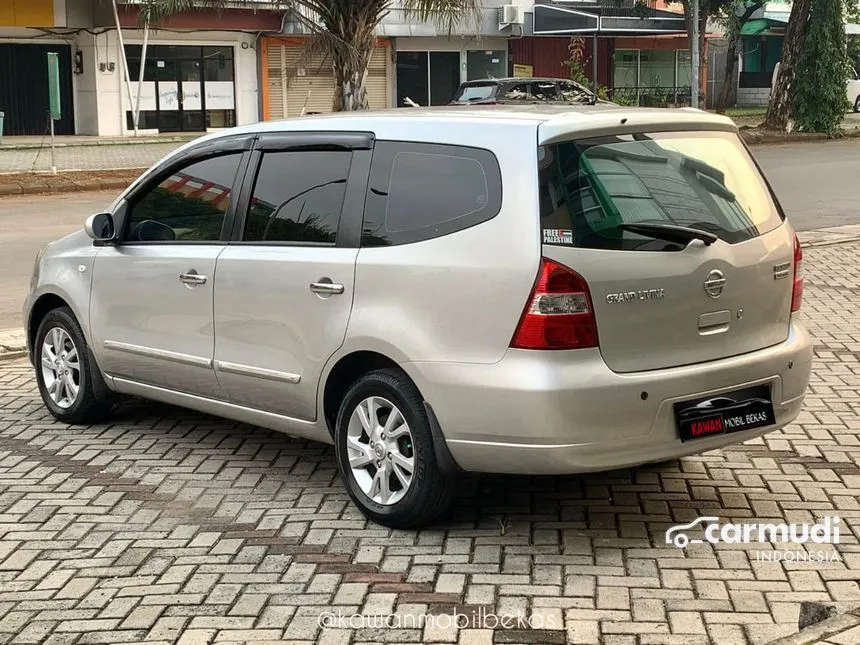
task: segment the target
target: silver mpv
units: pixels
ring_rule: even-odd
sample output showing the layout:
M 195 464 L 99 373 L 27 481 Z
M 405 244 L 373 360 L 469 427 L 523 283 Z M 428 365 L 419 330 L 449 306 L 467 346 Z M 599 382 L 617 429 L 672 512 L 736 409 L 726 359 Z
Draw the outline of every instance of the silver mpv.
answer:
M 332 444 L 349 495 L 368 517 L 387 526 L 407 527 L 429 522 L 449 507 L 458 471 L 554 475 L 611 469 L 677 458 L 749 439 L 785 426 L 798 415 L 811 370 L 812 344 L 796 317 L 803 291 L 801 246 L 769 187 L 730 120 L 693 110 L 477 106 L 326 115 L 231 129 L 193 141 L 157 164 L 79 232 L 51 244 L 38 255 L 25 311 L 28 342 L 44 404 L 57 419 L 70 423 L 90 423 L 108 411 L 116 393 L 145 397 Z

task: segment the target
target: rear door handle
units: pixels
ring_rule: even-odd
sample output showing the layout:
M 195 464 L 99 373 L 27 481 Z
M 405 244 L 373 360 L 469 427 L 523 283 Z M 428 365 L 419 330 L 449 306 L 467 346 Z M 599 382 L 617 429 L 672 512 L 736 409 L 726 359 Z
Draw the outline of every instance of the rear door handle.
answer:
M 206 276 L 199 274 L 193 269 L 186 273 L 180 274 L 179 278 L 181 282 L 190 287 L 205 284 L 207 280 Z
M 325 295 L 332 295 L 343 294 L 345 289 L 343 284 L 321 281 L 321 282 L 310 283 L 310 290 L 315 293 Z

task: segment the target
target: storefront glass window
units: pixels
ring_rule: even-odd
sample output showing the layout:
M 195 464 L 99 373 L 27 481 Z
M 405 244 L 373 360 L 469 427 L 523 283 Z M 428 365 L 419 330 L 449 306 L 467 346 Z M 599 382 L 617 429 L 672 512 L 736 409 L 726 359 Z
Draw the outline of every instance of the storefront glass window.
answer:
M 235 123 L 235 101 L 233 48 L 229 46 L 200 47 L 196 46 L 150 45 L 147 50 L 144 72 L 144 81 L 140 89 L 140 111 L 139 127 L 143 129 L 158 129 L 162 131 L 201 131 L 207 128 L 232 127 Z M 142 45 L 128 45 L 126 51 L 132 85 L 132 95 L 136 96 L 142 53 Z M 126 117 L 128 129 L 133 128 L 133 113 L 127 110 Z
M 613 84 L 615 88 L 634 88 L 638 86 L 638 50 L 630 50 L 618 49 L 614 51 L 613 62 Z
M 640 86 L 665 88 L 675 86 L 675 69 L 676 63 L 674 50 L 654 50 L 650 51 L 640 52 Z
M 474 80 L 503 78 L 507 76 L 507 53 L 503 50 L 483 50 L 479 51 L 467 51 L 466 55 L 467 59 L 467 80 Z
M 677 74 L 676 87 L 689 87 L 692 82 L 692 73 L 691 56 L 689 50 L 677 50 Z

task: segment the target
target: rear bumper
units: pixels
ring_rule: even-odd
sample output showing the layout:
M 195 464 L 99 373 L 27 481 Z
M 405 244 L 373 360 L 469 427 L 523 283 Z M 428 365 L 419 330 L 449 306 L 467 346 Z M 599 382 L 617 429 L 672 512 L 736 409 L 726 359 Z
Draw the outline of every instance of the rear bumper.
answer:
M 433 408 L 453 459 L 465 471 L 528 474 L 558 474 L 606 470 L 684 456 L 747 440 L 787 425 L 798 415 L 811 372 L 812 346 L 807 332 L 793 321 L 788 338 L 779 345 L 736 357 L 678 368 L 626 374 L 611 372 L 597 350 L 550 352 L 511 350 L 496 364 L 410 363 L 403 365 Z M 763 428 L 682 442 L 677 433 L 672 403 L 701 396 L 714 395 L 757 384 L 770 385 L 777 424 Z

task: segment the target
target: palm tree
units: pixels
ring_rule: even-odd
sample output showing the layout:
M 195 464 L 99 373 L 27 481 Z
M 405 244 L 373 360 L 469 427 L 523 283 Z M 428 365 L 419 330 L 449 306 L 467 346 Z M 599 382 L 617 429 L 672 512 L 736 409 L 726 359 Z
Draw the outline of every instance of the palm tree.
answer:
M 273 0 L 267 5 L 277 10 L 288 11 L 313 34 L 308 46 L 310 52 L 323 52 L 331 62 L 336 86 L 333 107 L 333 111 L 350 111 L 368 108 L 366 85 L 369 61 L 376 42 L 376 29 L 384 17 L 393 9 L 402 9 L 407 16 L 418 21 L 432 21 L 450 34 L 456 26 L 464 22 L 479 25 L 482 0 Z M 230 7 L 259 8 L 261 3 L 253 0 L 141 0 L 140 21 L 156 28 L 162 19 L 174 13 L 202 8 L 221 10 Z

